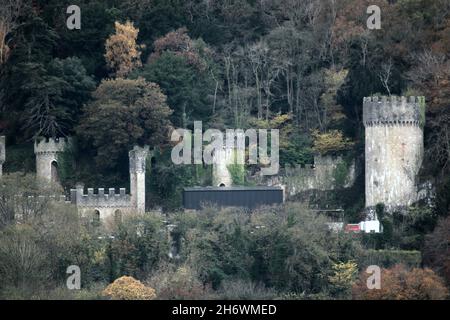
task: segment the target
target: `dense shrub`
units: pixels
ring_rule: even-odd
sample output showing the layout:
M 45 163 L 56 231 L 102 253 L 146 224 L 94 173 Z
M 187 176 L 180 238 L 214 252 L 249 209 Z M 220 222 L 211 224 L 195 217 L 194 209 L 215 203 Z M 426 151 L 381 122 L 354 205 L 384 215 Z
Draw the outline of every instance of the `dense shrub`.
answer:
M 107 296 L 114 300 L 152 300 L 157 297 L 154 288 L 147 287 L 139 281 L 132 277 L 124 276 L 117 279 L 111 284 L 103 290 L 103 295 Z
M 362 271 L 360 279 L 353 289 L 353 296 L 355 299 L 384 300 L 440 300 L 448 298 L 448 291 L 444 284 L 442 279 L 437 276 L 431 269 L 423 269 L 417 268 L 409 269 L 402 265 L 397 265 L 389 269 L 382 269 L 381 274 L 381 289 L 368 289 L 366 283 L 369 275 Z
M 396 250 L 366 250 L 361 256 L 360 260 L 359 265 L 362 268 L 372 265 L 377 265 L 385 268 L 389 268 L 397 264 L 403 264 L 409 267 L 420 267 L 422 259 L 420 251 Z
M 198 213 L 198 217 L 194 222 L 190 219 L 177 219 L 184 240 L 183 257 L 189 264 L 196 267 L 203 282 L 210 283 L 215 290 L 222 286 L 223 281 L 239 279 L 260 283 L 269 288 L 286 291 L 312 294 L 326 291 L 329 284 L 328 277 L 332 271 L 333 263 L 355 259 L 360 251 L 359 245 L 348 234 L 331 232 L 327 227 L 325 218 L 297 204 L 289 204 L 285 206 L 262 209 L 251 214 L 234 209 L 218 211 L 213 208 L 208 208 Z M 182 225 L 188 223 L 188 228 Z
M 204 285 L 199 279 L 197 273 L 194 268 L 187 265 L 177 267 L 172 265 L 165 264 L 159 266 L 159 267 L 147 282 L 150 286 L 154 288 L 158 294 L 158 299 L 169 300 L 173 299 L 182 300 L 207 299 L 212 298 L 212 291 L 208 285 Z

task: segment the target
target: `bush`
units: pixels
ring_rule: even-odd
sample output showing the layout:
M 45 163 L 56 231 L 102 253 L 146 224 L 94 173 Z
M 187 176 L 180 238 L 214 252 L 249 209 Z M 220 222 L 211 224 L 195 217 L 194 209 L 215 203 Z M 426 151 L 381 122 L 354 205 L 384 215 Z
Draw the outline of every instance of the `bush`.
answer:
M 321 133 L 315 130 L 312 134 L 314 141 L 313 150 L 323 155 L 329 154 L 333 154 L 347 150 L 349 150 L 354 146 L 354 142 L 344 136 L 342 132 L 338 130 L 332 130 L 325 133 Z
M 266 288 L 263 284 L 258 284 L 254 282 L 247 280 L 235 279 L 237 280 L 227 280 L 223 281 L 222 286 L 218 291 L 218 298 L 221 300 L 271 300 L 277 298 L 277 293 L 275 290 Z
M 212 293 L 207 285 L 203 285 L 199 279 L 197 273 L 192 268 L 187 265 L 185 265 L 178 267 L 166 264 L 159 267 L 157 270 L 147 282 L 151 286 L 155 288 L 158 293 L 158 299 L 167 300 L 183 300 L 206 299 L 210 299 Z
M 426 264 L 430 266 L 440 274 L 444 277 L 448 284 L 450 284 L 450 248 L 449 244 L 450 234 L 450 215 L 449 217 L 441 219 L 438 223 L 435 229 L 431 234 L 426 237 L 426 240 L 424 252 L 424 260 Z
M 114 282 L 105 288 L 102 294 L 114 300 L 152 300 L 156 298 L 156 294 L 154 289 L 146 286 L 139 281 L 131 277 L 126 276 L 122 276 L 114 281 Z
M 211 207 L 197 213 L 196 223 L 191 220 L 178 218 L 177 223 L 181 239 L 185 246 L 181 256 L 191 265 L 195 265 L 201 280 L 206 283 L 210 283 L 214 289 L 220 290 L 227 280 L 238 279 L 263 284 L 265 287 L 287 292 L 313 294 L 325 292 L 329 284 L 328 277 L 332 270 L 333 263 L 344 261 L 355 260 L 360 252 L 359 244 L 348 234 L 331 232 L 326 225 L 327 219 L 307 209 L 301 205 L 289 203 L 283 206 L 261 209 L 250 214 L 236 209 L 217 210 Z
M 389 268 L 397 264 L 402 264 L 408 267 L 419 267 L 422 259 L 420 251 L 400 250 L 366 250 L 361 256 L 359 264 L 362 268 L 372 265 L 377 265 L 385 268 Z
M 402 265 L 397 265 L 389 269 L 382 269 L 381 274 L 381 289 L 375 289 L 369 290 L 366 283 L 369 276 L 366 272 L 362 272 L 358 283 L 353 288 L 353 295 L 354 299 L 371 300 L 442 300 L 448 298 L 448 292 L 442 280 L 430 269 L 426 269 L 414 268 L 411 270 Z

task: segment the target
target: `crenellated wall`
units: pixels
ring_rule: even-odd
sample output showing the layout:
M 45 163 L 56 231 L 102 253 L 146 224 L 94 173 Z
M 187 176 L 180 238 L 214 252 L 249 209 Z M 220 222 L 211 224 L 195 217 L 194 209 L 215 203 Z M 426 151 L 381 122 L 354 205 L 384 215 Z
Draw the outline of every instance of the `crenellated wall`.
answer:
M 126 194 L 125 188 L 121 188 L 118 194 L 114 188 L 109 188 L 106 194 L 104 188 L 98 188 L 96 192 L 94 188 L 88 188 L 87 193 L 84 193 L 83 187 L 77 186 L 77 188 L 71 190 L 71 203 L 76 206 L 80 215 L 91 219 L 96 212 L 100 221 L 104 222 L 112 220 L 116 218 L 117 213 L 126 214 L 137 211 L 132 203 L 130 194 Z
M 423 159 L 423 130 L 425 110 L 425 97 L 370 97 L 364 98 L 363 113 L 363 118 L 365 129 L 365 185 L 366 207 L 370 209 L 383 202 L 388 212 L 406 207 L 417 201 L 417 178 Z
M 88 192 L 86 194 L 82 188 L 71 189 L 71 202 L 81 208 L 85 207 L 94 208 L 104 208 L 115 207 L 130 208 L 132 207 L 131 200 L 131 196 L 128 194 L 126 194 L 126 188 L 120 188 L 119 193 L 116 193 L 115 188 L 109 188 L 106 194 L 104 188 L 98 188 L 96 193 L 94 188 L 88 188 Z

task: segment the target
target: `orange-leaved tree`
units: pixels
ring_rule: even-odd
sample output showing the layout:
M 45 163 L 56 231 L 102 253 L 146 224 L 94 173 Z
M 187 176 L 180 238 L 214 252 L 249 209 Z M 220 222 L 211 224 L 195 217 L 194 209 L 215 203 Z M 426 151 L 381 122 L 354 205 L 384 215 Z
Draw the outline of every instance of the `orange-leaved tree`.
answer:
M 122 276 L 106 287 L 102 294 L 114 300 L 151 300 L 156 298 L 156 294 L 154 289 L 146 286 L 137 280 L 132 277 L 126 276 Z
M 402 265 L 397 265 L 389 269 L 381 269 L 381 285 L 380 289 L 368 289 L 367 284 L 367 279 L 370 275 L 364 272 L 361 273 L 359 281 L 353 287 L 353 298 L 360 300 L 442 300 L 448 298 L 448 291 L 444 284 L 443 280 L 430 269 L 415 268 L 409 269 Z

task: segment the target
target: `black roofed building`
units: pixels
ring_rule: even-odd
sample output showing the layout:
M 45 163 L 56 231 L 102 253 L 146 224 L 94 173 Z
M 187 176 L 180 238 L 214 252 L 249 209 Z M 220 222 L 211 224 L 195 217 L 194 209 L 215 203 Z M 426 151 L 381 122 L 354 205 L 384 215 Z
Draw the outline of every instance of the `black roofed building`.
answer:
M 249 209 L 255 209 L 262 206 L 268 206 L 280 204 L 284 202 L 284 188 L 277 186 L 257 186 L 253 187 L 201 187 L 185 188 L 183 194 L 183 205 L 185 209 L 192 210 L 198 210 L 205 206 L 211 205 L 219 207 L 241 207 Z

